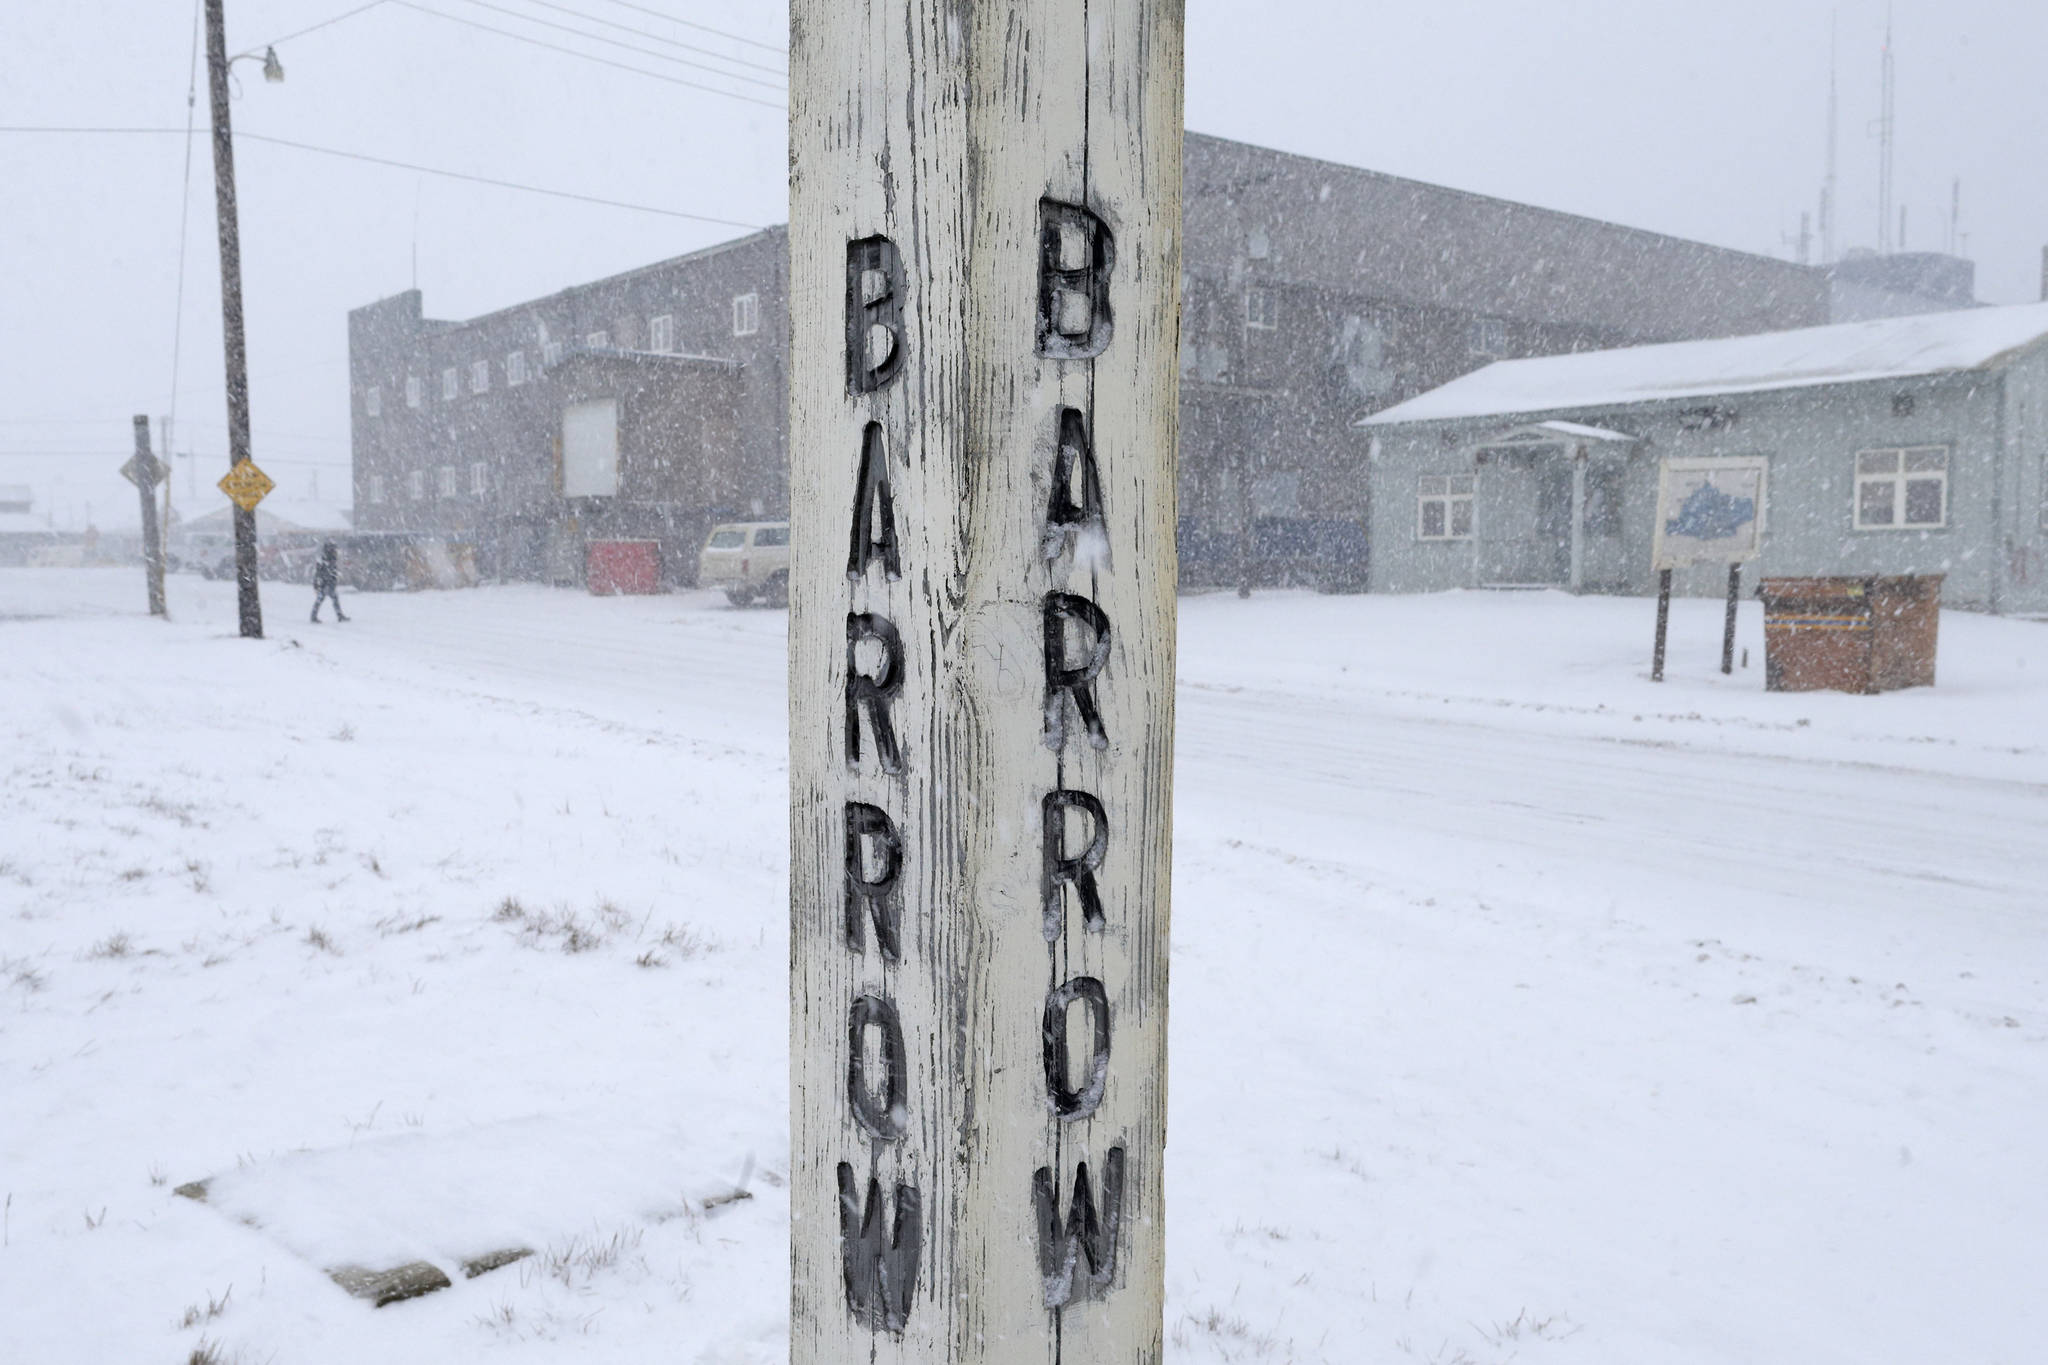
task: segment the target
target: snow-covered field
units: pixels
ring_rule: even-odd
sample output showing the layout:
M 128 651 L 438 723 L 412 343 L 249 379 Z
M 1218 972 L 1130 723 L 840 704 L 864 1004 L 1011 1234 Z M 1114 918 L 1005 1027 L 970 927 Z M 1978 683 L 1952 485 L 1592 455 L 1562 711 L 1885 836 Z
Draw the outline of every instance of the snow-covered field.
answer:
M 1669 683 L 1647 682 L 1648 603 L 1524 594 L 1424 598 L 1206 597 L 1183 601 L 1168 1216 L 1169 1357 L 1176 1362 L 2022 1363 L 2048 1356 L 2048 628 L 1949 613 L 1940 688 L 1877 698 L 1764 694 L 1756 605 L 1743 606 L 1750 669 L 1718 675 L 1718 603 L 1678 603 Z M 787 1206 L 783 616 L 730 610 L 706 595 L 603 600 L 534 588 L 352 598 L 349 625 L 305 625 L 306 589 L 268 588 L 269 641 L 232 639 L 232 586 L 174 579 L 172 625 L 140 618 L 133 572 L 0 570 L 0 1361 L 183 1363 L 203 1341 L 244 1362 L 652 1361 L 752 1365 L 784 1358 Z M 379 1310 L 341 1293 L 321 1268 L 396 1254 L 446 1266 L 454 1288 Z M 459 1262 L 512 1244 L 541 1254 L 467 1280 Z M 205 1204 L 171 1191 L 210 1176 Z

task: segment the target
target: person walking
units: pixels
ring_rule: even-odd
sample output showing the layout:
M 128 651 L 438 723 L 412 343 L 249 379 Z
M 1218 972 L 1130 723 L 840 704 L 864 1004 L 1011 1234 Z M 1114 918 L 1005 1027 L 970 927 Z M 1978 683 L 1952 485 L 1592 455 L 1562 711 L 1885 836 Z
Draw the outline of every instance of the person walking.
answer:
M 316 596 L 312 611 L 311 620 L 316 623 L 320 620 L 320 608 L 325 601 L 332 600 L 337 621 L 344 622 L 348 619 L 342 610 L 338 594 L 338 549 L 332 541 L 323 544 L 313 577 Z

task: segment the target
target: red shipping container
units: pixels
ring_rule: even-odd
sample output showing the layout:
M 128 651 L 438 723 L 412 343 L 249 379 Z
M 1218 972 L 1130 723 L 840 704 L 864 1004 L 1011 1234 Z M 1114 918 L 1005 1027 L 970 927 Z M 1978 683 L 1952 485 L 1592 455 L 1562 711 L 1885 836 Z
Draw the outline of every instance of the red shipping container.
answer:
M 603 540 L 590 542 L 587 547 L 586 579 L 589 592 L 594 595 L 633 594 L 654 594 L 660 590 L 660 565 L 659 542 L 652 540 Z

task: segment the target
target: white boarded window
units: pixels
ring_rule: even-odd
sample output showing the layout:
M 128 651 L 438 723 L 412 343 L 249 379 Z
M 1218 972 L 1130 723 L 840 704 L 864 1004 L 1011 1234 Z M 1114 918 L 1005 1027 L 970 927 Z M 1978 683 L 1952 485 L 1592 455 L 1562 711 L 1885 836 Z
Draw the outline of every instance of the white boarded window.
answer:
M 453 400 L 459 396 L 459 370 L 453 367 L 443 369 L 441 388 L 443 400 Z
M 470 491 L 472 495 L 481 497 L 486 494 L 488 486 L 488 467 L 486 462 L 478 461 L 470 464 Z
M 1278 327 L 1278 300 L 1273 290 L 1256 287 L 1248 290 L 1246 294 L 1246 324 L 1248 328 L 1259 330 L 1272 330 Z
M 588 333 L 585 338 L 585 344 L 587 348 L 596 350 L 607 349 L 609 345 L 608 331 L 599 330 Z
M 618 487 L 617 404 L 615 399 L 602 399 L 574 404 L 564 408 L 562 430 L 562 495 L 566 497 L 614 497 Z
M 563 344 L 558 341 L 548 341 L 543 344 L 543 366 L 550 368 L 559 365 L 562 359 L 563 351 Z
M 1947 525 L 1948 448 L 1936 446 L 1862 451 L 1856 455 L 1854 522 L 1857 529 L 1928 529 Z
M 1469 474 L 1423 475 L 1418 478 L 1418 512 L 1417 535 L 1421 540 L 1457 540 L 1471 538 L 1473 525 L 1473 498 L 1476 476 Z
M 371 417 L 377 417 L 381 415 L 382 406 L 381 399 L 381 388 L 377 386 L 370 386 L 365 393 L 365 413 Z
M 674 318 L 670 315 L 661 315 L 650 318 L 648 328 L 648 350 L 659 353 L 668 353 L 674 351 Z
M 422 387 L 421 380 L 416 376 L 407 376 L 405 384 L 406 403 L 408 407 L 416 409 L 421 405 L 422 397 Z
M 409 497 L 414 501 L 423 500 L 425 493 L 424 472 L 419 470 L 413 470 L 408 473 L 407 480 Z
M 367 489 L 369 501 L 373 504 L 382 504 L 385 500 L 385 489 L 382 475 L 373 474 L 368 477 Z
M 507 354 L 505 363 L 507 387 L 515 387 L 523 385 L 527 378 L 526 360 L 523 352 L 516 350 Z
M 444 466 L 437 470 L 437 495 L 444 499 L 457 497 L 458 492 L 458 476 L 456 468 L 452 466 Z
M 754 335 L 759 330 L 759 302 L 757 293 L 747 293 L 735 297 L 732 302 L 733 332 L 736 336 Z
M 470 370 L 470 392 L 480 394 L 489 390 L 490 368 L 488 360 L 480 360 L 472 363 Z

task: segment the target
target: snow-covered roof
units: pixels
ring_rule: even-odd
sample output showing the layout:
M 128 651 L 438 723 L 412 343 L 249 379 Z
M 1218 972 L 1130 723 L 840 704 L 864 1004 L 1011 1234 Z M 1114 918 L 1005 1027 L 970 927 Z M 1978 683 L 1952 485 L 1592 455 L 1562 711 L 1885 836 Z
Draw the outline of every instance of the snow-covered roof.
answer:
M 1498 362 L 1362 420 L 1365 426 L 1568 410 L 1820 385 L 1865 382 L 1995 367 L 2013 352 L 2048 337 L 2048 303 L 1927 314 L 1726 339 L 1674 343 Z

